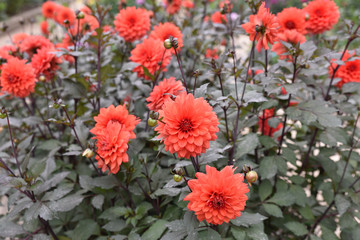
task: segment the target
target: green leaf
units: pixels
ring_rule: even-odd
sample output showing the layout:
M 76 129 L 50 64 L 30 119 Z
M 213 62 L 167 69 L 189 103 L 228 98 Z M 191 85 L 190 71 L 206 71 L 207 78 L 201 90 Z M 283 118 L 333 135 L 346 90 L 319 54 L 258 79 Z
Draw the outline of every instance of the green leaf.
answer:
M 196 88 L 195 94 L 195 98 L 204 97 L 205 97 L 205 95 L 207 92 L 207 88 L 209 84 L 210 83 L 206 83 L 202 85 L 198 88 Z
M 264 201 L 267 197 L 271 195 L 273 187 L 271 184 L 272 183 L 268 180 L 263 180 L 265 181 L 262 181 L 259 187 L 259 194 L 261 201 Z
M 90 238 L 90 236 L 95 235 L 99 235 L 100 233 L 100 228 L 96 222 L 94 220 L 90 219 L 82 219 L 76 227 L 73 233 L 73 239 L 84 240 L 86 240 Z
M 221 237 L 219 233 L 211 228 L 207 228 L 207 230 L 199 232 L 198 239 L 201 240 L 221 240 Z
M 301 186 L 297 185 L 291 185 L 289 191 L 295 198 L 295 203 L 299 205 L 300 206 L 304 207 L 307 199 L 306 194 L 304 190 Z
M 351 205 L 351 204 L 346 198 L 341 195 L 337 195 L 335 198 L 335 205 L 338 211 L 340 216 L 342 216 L 347 210 Z
M 144 233 L 141 237 L 144 240 L 160 239 L 160 238 L 163 233 L 167 228 L 165 224 L 169 222 L 166 221 L 161 219 L 159 219 L 147 230 Z
M 92 205 L 96 208 L 100 210 L 101 210 L 102 206 L 104 202 L 104 196 L 102 195 L 98 195 L 94 197 L 93 197 L 91 201 Z
M 295 201 L 295 196 L 294 198 L 293 194 L 288 191 L 284 192 L 277 192 L 273 197 L 268 200 L 268 202 L 274 203 L 281 206 L 288 206 L 292 205 Z
M 309 220 L 314 220 L 315 218 L 311 208 L 307 205 L 304 207 L 299 209 L 300 214 L 306 219 Z
M 253 133 L 249 133 L 244 137 L 239 140 L 239 143 L 237 143 L 237 150 L 236 154 L 235 159 L 237 159 L 243 156 L 248 153 L 253 152 L 255 149 L 259 144 L 259 142 L 257 134 Z
M 155 78 L 149 71 L 146 67 L 142 66 L 141 65 L 142 69 L 143 67 L 144 75 L 148 77 L 153 81 L 155 80 Z
M 266 219 L 268 218 L 258 213 L 251 213 L 243 212 L 240 217 L 238 217 L 235 219 L 231 220 L 232 223 L 237 226 L 243 226 L 248 227 L 251 225 L 260 223 Z
M 338 240 L 338 238 L 334 233 L 333 231 L 327 228 L 322 225 L 321 224 L 322 236 L 321 234 L 322 239 L 327 240 Z
M 14 237 L 18 235 L 26 233 L 22 226 L 19 225 L 9 221 L 5 221 L 5 219 L 1 219 L 0 222 L 0 236 L 5 238 L 8 237 Z
M 165 189 L 160 189 L 156 190 L 152 195 L 151 193 L 151 197 L 157 198 L 155 197 L 157 196 L 164 196 L 162 195 L 173 197 L 178 195 L 181 191 L 181 189 L 179 188 L 163 188 Z
M 52 210 L 44 203 L 40 202 L 36 202 L 25 212 L 24 216 L 24 220 L 26 221 L 30 221 L 34 219 L 37 219 L 38 216 L 42 217 L 45 220 L 51 220 L 54 216 L 54 214 Z
M 306 234 L 307 234 L 308 231 L 307 230 L 306 225 L 303 224 L 299 222 L 296 222 L 292 221 L 294 222 L 289 222 L 285 223 L 285 227 L 287 228 L 297 236 L 302 236 Z
M 271 215 L 277 217 L 282 218 L 283 216 L 281 209 L 276 205 L 274 204 L 263 204 L 263 206 L 266 212 Z
M 296 156 L 293 150 L 292 150 L 288 148 L 283 148 L 282 151 L 282 158 L 283 156 L 285 160 L 290 162 L 291 163 L 296 166 Z
M 101 227 L 104 229 L 111 232 L 118 232 L 125 228 L 126 226 L 126 224 L 124 220 L 120 219 L 116 219 L 114 220 L 113 220 L 109 222 L 103 226 Z
M 231 232 L 235 240 L 245 240 L 246 238 L 246 232 L 241 229 L 235 228 L 236 227 L 231 227 Z
M 69 211 L 73 209 L 83 201 L 84 196 L 78 194 L 74 194 L 69 196 L 68 196 L 57 201 L 55 201 L 51 202 L 49 206 L 50 208 L 51 209 L 56 212 L 65 212 Z
M 274 155 L 270 157 L 266 157 L 261 160 L 259 168 L 259 174 L 262 179 L 269 179 L 275 176 L 278 170 Z

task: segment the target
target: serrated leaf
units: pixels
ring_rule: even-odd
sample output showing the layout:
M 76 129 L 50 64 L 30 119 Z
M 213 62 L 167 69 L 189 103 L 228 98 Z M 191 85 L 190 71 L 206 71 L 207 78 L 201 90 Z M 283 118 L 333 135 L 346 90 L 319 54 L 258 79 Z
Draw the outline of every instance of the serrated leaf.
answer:
M 337 195 L 335 198 L 335 205 L 338 211 L 340 216 L 342 216 L 347 210 L 351 205 L 351 204 L 346 198 L 341 195 Z
M 102 228 L 108 231 L 113 232 L 118 232 L 125 228 L 126 226 L 126 224 L 124 220 L 120 219 L 117 219 L 113 220 L 104 225 Z
M 168 222 L 159 218 L 148 230 L 147 229 L 141 237 L 144 240 L 160 239 L 161 236 L 166 229 L 167 228 L 165 224 Z
M 100 234 L 100 228 L 99 226 L 94 220 L 90 219 L 82 219 L 78 224 L 74 230 L 73 235 L 73 239 L 84 240 L 86 240 L 90 238 L 90 236 Z
M 198 239 L 201 240 L 221 240 L 221 237 L 219 233 L 211 228 L 207 228 L 207 230 L 199 232 Z
M 282 218 L 283 216 L 281 209 L 276 205 L 274 204 L 263 204 L 263 206 L 266 212 L 271 215 L 277 217 Z
M 50 208 L 51 209 L 56 212 L 65 212 L 69 211 L 73 209 L 83 201 L 84 196 L 78 194 L 74 194 L 69 196 L 68 196 L 57 201 L 55 201 L 51 202 L 49 206 Z
M 96 208 L 100 210 L 101 210 L 102 206 L 104 202 L 104 196 L 102 195 L 98 195 L 94 197 L 93 197 L 91 201 L 91 204 Z
M 286 192 L 279 192 L 275 193 L 275 195 L 266 202 L 269 202 L 274 203 L 281 206 L 288 206 L 292 205 L 295 201 L 295 197 L 289 192 L 288 191 Z
M 204 97 L 205 97 L 205 95 L 207 92 L 207 87 L 209 84 L 210 83 L 206 83 L 202 85 L 198 88 L 196 88 L 195 94 L 195 98 Z
M 248 227 L 254 224 L 256 224 L 260 223 L 266 219 L 268 218 L 258 213 L 251 213 L 243 212 L 240 217 L 238 217 L 235 219 L 231 220 L 232 223 L 237 226 L 243 226 Z
M 262 179 L 269 179 L 275 176 L 277 172 L 278 169 L 277 166 L 274 156 L 270 156 L 272 157 L 266 157 L 261 160 L 259 168 L 259 174 Z
M 307 230 L 306 225 L 303 224 L 299 222 L 287 222 L 286 224 L 285 222 L 285 227 L 287 228 L 297 236 L 302 236 L 306 234 L 307 234 L 308 231 Z
M 0 236 L 5 238 L 8 237 L 14 237 L 18 235 L 26 233 L 22 226 L 19 225 L 9 221 L 5 221 L 5 219 L 1 219 L 0 222 Z
M 269 180 L 265 180 L 263 181 L 262 181 L 259 187 L 259 194 L 261 201 L 264 201 L 267 197 L 271 195 L 273 187 L 270 181 Z
M 297 185 L 291 185 L 289 191 L 295 198 L 295 203 L 299 205 L 300 206 L 304 207 L 307 199 L 306 194 L 304 190 L 301 186 Z
M 253 152 L 257 146 L 258 146 L 259 142 L 257 134 L 251 133 L 249 133 L 244 137 L 239 140 L 239 143 L 236 144 L 237 146 L 236 150 L 237 149 L 235 158 L 237 159 L 243 156 L 248 153 Z

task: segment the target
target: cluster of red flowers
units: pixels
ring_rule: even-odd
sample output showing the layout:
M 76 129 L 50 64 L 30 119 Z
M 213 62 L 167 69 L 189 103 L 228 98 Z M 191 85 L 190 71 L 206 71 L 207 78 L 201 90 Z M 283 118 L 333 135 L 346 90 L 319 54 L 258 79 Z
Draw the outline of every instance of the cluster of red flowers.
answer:
M 124 162 L 128 162 L 128 156 L 126 152 L 128 148 L 128 143 L 130 139 L 134 139 L 136 136 L 133 131 L 140 120 L 133 115 L 130 115 L 125 105 L 120 105 L 116 107 L 112 105 L 107 108 L 101 108 L 98 116 L 93 118 L 96 122 L 96 126 L 89 131 L 95 135 L 97 150 L 97 154 L 96 158 L 99 167 L 104 172 L 109 170 L 109 173 L 115 174 L 120 170 L 120 165 Z

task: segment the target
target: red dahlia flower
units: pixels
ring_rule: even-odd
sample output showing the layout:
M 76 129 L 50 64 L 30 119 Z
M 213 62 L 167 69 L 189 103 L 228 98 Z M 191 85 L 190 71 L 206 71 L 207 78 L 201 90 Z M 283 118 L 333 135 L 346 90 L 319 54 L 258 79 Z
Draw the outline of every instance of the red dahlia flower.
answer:
M 163 24 L 161 23 L 157 26 L 155 26 L 153 31 L 150 33 L 149 38 L 153 38 L 161 40 L 163 42 L 171 36 L 175 38 L 177 38 L 178 44 L 177 52 L 178 51 L 180 51 L 183 46 L 183 36 L 180 30 L 177 26 L 172 23 L 168 22 L 167 22 Z M 174 54 L 175 53 L 173 48 L 171 48 L 171 52 Z
M 315 0 L 310 2 L 304 9 L 306 13 L 308 18 L 306 28 L 310 33 L 315 34 L 319 34 L 331 29 L 334 25 L 338 22 L 340 15 L 338 7 L 334 1 L 330 0 Z
M 268 9 L 265 8 L 265 2 L 263 2 L 260 7 L 258 13 L 255 15 L 250 15 L 249 22 L 241 25 L 250 36 L 251 41 L 257 40 L 256 50 L 257 49 L 259 53 L 262 47 L 266 50 L 269 49 L 268 44 L 273 44 L 277 38 L 277 34 L 279 26 L 277 19 L 275 15 L 270 13 Z M 256 39 L 255 38 L 256 35 Z
M 205 58 L 216 59 L 220 58 L 219 57 L 217 53 L 219 51 L 216 49 L 211 49 L 210 48 L 206 49 L 206 51 Z
M 106 128 L 102 129 L 94 138 L 98 141 L 96 142 L 97 150 L 97 154 L 96 159 L 98 163 L 98 167 L 104 172 L 109 169 L 109 172 L 115 174 L 119 171 L 120 165 L 124 162 L 128 162 L 128 156 L 126 152 L 128 148 L 128 142 L 130 137 L 130 133 L 126 129 L 121 123 L 114 121 L 108 121 Z
M 211 106 L 202 98 L 196 98 L 196 100 L 192 94 L 183 93 L 176 97 L 174 101 L 168 101 L 164 103 L 162 110 L 159 111 L 159 117 L 164 119 L 158 122 L 158 126 L 155 130 L 160 133 L 159 138 L 164 142 L 166 151 L 170 151 L 172 154 L 176 152 L 179 157 L 186 158 L 194 157 L 206 152 L 209 147 L 209 141 L 215 140 L 217 138 L 216 134 L 219 130 L 218 127 L 219 122 L 217 117 Z
M 304 43 L 306 40 L 305 36 L 301 34 L 295 30 L 287 30 L 283 32 L 278 34 L 278 42 L 276 42 L 273 46 L 271 50 L 276 53 L 279 57 L 279 59 L 290 59 L 291 61 L 292 57 L 289 55 L 283 55 L 283 54 L 288 52 L 287 48 L 283 45 L 281 41 L 287 42 L 292 44 L 295 45 L 299 43 Z
M 227 23 L 227 19 L 225 14 L 221 14 L 218 10 L 217 12 L 213 13 L 211 17 L 211 21 L 214 23 L 218 23 L 220 24 Z
M 3 59 L 8 60 L 10 58 L 14 57 L 13 55 L 16 51 L 17 50 L 15 46 L 11 45 L 5 45 L 0 47 L 0 62 Z M 1 69 L 1 63 L 0 65 L 0 71 Z
M 296 7 L 289 7 L 291 8 L 286 8 L 282 11 L 277 14 L 277 18 L 278 22 L 280 25 L 280 31 L 291 30 L 295 30 L 302 34 L 306 34 L 306 24 L 305 13 L 303 10 L 295 8 Z
M 157 70 L 158 71 L 161 67 L 162 71 L 166 71 L 165 67 L 169 64 L 171 59 L 171 55 L 170 51 L 165 51 L 165 47 L 163 46 L 163 42 L 158 39 L 149 38 L 151 39 L 144 39 L 142 43 L 136 45 L 136 46 L 131 52 L 131 56 L 129 59 L 134 62 L 140 64 L 140 66 L 135 67 L 133 71 L 138 73 L 138 77 L 142 77 L 149 80 L 150 78 L 144 74 L 143 68 L 142 66 L 146 67 L 153 76 Z M 159 66 L 158 62 L 162 62 L 161 66 Z
M 133 7 L 128 7 L 123 9 L 116 15 L 114 23 L 116 32 L 117 30 L 120 36 L 124 38 L 128 42 L 132 42 L 140 39 L 145 36 L 150 29 L 150 19 L 149 12 L 145 9 Z
M 145 100 L 150 103 L 147 105 L 149 109 L 153 111 L 157 111 L 161 110 L 165 102 L 172 99 L 173 96 L 177 96 L 178 95 L 185 90 L 183 86 L 181 81 L 176 81 L 174 77 L 170 77 L 169 79 L 164 79 L 163 81 L 159 82 L 158 86 L 155 86 L 149 97 Z
M 36 81 L 34 69 L 32 68 L 30 64 L 26 64 L 26 60 L 21 60 L 17 58 L 9 58 L 7 63 L 3 64 L 1 74 L 0 83 L 2 90 L 7 92 L 17 97 L 23 98 L 27 97 L 30 93 L 34 91 Z
M 197 179 L 188 180 L 188 185 L 192 192 L 184 198 L 184 201 L 189 201 L 187 206 L 190 211 L 194 211 L 199 221 L 205 220 L 209 223 L 219 225 L 224 222 L 228 223 L 232 219 L 234 219 L 240 216 L 246 205 L 248 198 L 246 194 L 249 190 L 248 186 L 243 182 L 244 177 L 241 173 L 234 174 L 235 168 L 227 166 L 220 171 L 213 167 L 206 165 L 206 174 L 199 172 L 195 175 Z
M 19 48 L 21 52 L 26 52 L 30 57 L 38 51 L 39 49 L 44 48 L 54 48 L 54 45 L 46 38 L 42 36 L 33 35 L 29 35 L 31 36 L 28 36 L 20 43 Z
M 40 24 L 41 32 L 45 35 L 47 36 L 50 33 L 48 29 L 48 24 L 46 20 L 42 21 Z
M 180 9 L 182 4 L 182 0 L 163 0 L 164 5 L 166 6 L 166 10 L 169 14 L 173 14 L 177 13 Z
M 45 18 L 53 18 L 54 20 L 56 12 L 59 7 L 59 5 L 54 2 L 50 1 L 46 1 L 48 2 L 43 3 L 42 8 L 42 13 Z
M 29 38 L 29 35 L 25 33 L 17 33 L 19 34 L 14 34 L 12 37 L 12 41 L 18 48 L 24 39 L 25 40 L 28 36 Z
M 56 14 L 56 18 L 55 20 L 60 24 L 66 26 L 72 26 L 75 22 L 76 18 L 75 14 L 73 10 L 67 7 L 63 6 L 60 5 L 57 10 Z M 65 20 L 69 21 L 69 24 L 65 24 L 64 22 Z
M 343 61 L 345 62 L 345 65 L 340 66 L 335 75 L 335 78 L 340 78 L 341 80 L 335 85 L 339 88 L 341 88 L 345 83 L 352 82 L 360 82 L 360 60 L 358 60 L 346 61 L 352 56 L 354 56 L 354 54 L 351 55 L 347 50 L 342 60 Z M 329 75 L 332 76 L 333 72 L 333 71 L 337 66 L 338 65 L 334 63 L 333 62 L 329 68 Z M 337 59 L 333 59 L 334 62 Z
M 266 108 L 265 113 L 263 116 L 259 117 L 258 126 L 259 124 L 259 131 L 263 132 L 263 134 L 268 136 L 272 137 L 274 133 L 278 131 L 283 128 L 283 124 L 281 123 L 280 122 L 276 128 L 269 127 L 271 126 L 268 124 L 268 120 L 274 116 L 274 109 L 267 109 Z M 263 126 L 263 122 L 264 120 L 264 124 Z M 264 118 L 265 115 L 265 120 Z
M 135 115 L 130 115 L 125 105 L 120 105 L 116 107 L 112 105 L 107 108 L 101 108 L 99 115 L 93 118 L 96 122 L 95 127 L 90 130 L 90 132 L 97 136 L 93 137 L 97 140 L 97 150 L 98 156 L 96 157 L 99 167 L 104 173 L 109 167 L 109 171 L 114 174 L 118 172 L 122 162 L 127 162 L 128 158 L 126 151 L 128 147 L 127 142 L 128 144 L 129 139 L 133 139 L 137 137 L 133 131 L 140 120 Z
M 55 52 L 56 52 L 55 48 L 43 48 L 39 50 L 38 50 L 37 54 L 35 54 L 32 58 L 31 62 L 32 66 L 34 69 L 37 76 L 38 78 L 40 74 L 44 74 L 47 80 L 51 80 L 54 76 L 56 70 L 60 69 L 59 64 L 63 63 L 62 62 L 61 59 L 56 56 Z

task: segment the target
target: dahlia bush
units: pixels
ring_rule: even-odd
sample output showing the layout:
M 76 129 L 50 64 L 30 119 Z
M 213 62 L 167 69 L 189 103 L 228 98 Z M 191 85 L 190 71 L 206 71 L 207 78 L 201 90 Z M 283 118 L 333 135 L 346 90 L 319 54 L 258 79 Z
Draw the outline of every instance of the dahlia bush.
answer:
M 1 28 L 10 41 L 0 47 L 0 239 L 7 239 L 103 240 L 136 239 L 152 240 L 209 239 L 263 240 L 270 239 L 358 239 L 360 218 L 360 129 L 360 75 L 359 22 L 352 22 L 341 16 L 341 8 L 332 0 L 311 0 L 281 9 L 272 7 L 275 1 L 250 0 L 246 1 L 222 1 L 178 0 L 119 2 L 117 7 L 108 7 L 103 1 L 89 1 L 79 9 L 73 9 L 54 1 L 45 1 L 38 23 L 41 34 L 35 35 L 28 32 L 12 34 Z

